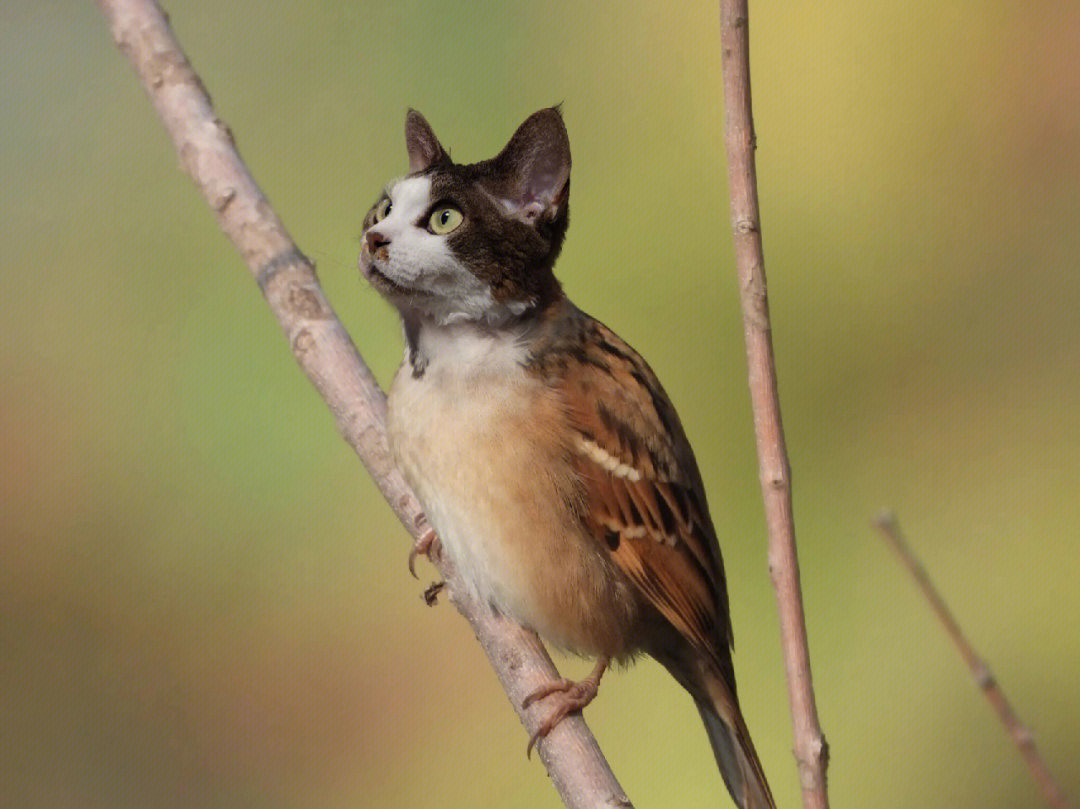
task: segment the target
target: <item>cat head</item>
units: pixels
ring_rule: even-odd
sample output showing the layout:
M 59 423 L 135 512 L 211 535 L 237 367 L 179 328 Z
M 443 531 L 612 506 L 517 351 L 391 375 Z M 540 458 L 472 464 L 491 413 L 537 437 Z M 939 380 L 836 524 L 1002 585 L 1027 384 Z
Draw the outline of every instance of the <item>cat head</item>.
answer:
M 571 160 L 567 133 L 558 108 L 548 108 L 530 115 L 496 157 L 473 164 L 454 164 L 423 116 L 411 109 L 407 115 L 405 129 L 410 174 L 391 182 L 365 218 L 359 267 L 369 282 L 408 318 L 430 319 L 441 324 L 465 321 L 485 322 L 496 325 L 548 304 L 562 293 L 552 270 L 568 226 L 568 200 Z

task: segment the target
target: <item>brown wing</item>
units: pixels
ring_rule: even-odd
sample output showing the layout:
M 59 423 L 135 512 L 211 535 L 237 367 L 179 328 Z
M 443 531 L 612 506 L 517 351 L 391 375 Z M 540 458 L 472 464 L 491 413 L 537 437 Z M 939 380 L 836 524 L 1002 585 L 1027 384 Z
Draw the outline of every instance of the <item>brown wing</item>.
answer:
M 629 346 L 603 325 L 575 310 L 574 326 L 546 355 L 550 380 L 558 386 L 574 432 L 571 457 L 585 485 L 588 509 L 584 519 L 595 538 L 609 550 L 615 563 L 682 635 L 727 672 L 730 666 L 731 633 L 723 566 L 696 462 L 674 409 L 651 369 Z

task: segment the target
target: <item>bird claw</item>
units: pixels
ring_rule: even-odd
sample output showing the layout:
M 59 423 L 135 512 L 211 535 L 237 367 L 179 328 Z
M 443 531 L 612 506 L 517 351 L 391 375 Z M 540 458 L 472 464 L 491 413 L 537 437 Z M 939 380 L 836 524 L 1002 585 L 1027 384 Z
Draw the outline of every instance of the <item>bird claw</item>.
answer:
M 421 514 L 416 519 L 416 529 L 423 529 L 418 539 L 414 542 L 408 557 L 408 568 L 410 573 L 414 578 L 418 578 L 415 571 L 415 562 L 417 557 L 422 555 L 431 560 L 437 559 L 440 555 L 441 550 L 438 538 L 433 528 L 428 524 L 425 516 Z
M 523 701 L 522 707 L 526 708 L 538 701 L 554 695 L 558 695 L 558 701 L 553 711 L 540 725 L 530 738 L 527 747 L 527 758 L 531 758 L 531 752 L 539 740 L 546 737 L 565 717 L 574 712 L 579 712 L 597 696 L 599 678 L 590 677 L 578 682 L 563 678 L 552 681 L 530 693 Z

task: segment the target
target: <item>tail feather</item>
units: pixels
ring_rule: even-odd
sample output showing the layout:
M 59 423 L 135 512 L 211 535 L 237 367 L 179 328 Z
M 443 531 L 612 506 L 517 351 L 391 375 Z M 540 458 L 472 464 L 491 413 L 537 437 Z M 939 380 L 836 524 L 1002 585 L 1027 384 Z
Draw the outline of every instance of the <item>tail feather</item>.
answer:
M 716 708 L 708 702 L 697 699 L 696 703 L 703 721 L 724 782 L 734 801 L 740 809 L 777 809 L 755 749 L 739 710 L 735 705 L 728 719 L 723 718 Z M 722 707 L 729 707 L 731 703 L 724 702 Z

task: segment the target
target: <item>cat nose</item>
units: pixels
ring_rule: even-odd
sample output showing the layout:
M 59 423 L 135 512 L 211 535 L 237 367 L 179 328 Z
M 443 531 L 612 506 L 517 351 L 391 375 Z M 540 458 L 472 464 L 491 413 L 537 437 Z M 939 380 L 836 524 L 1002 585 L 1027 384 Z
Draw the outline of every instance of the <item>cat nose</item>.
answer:
M 373 253 L 381 247 L 389 245 L 390 241 L 384 234 L 375 229 L 369 229 L 365 235 L 365 237 L 369 252 Z

